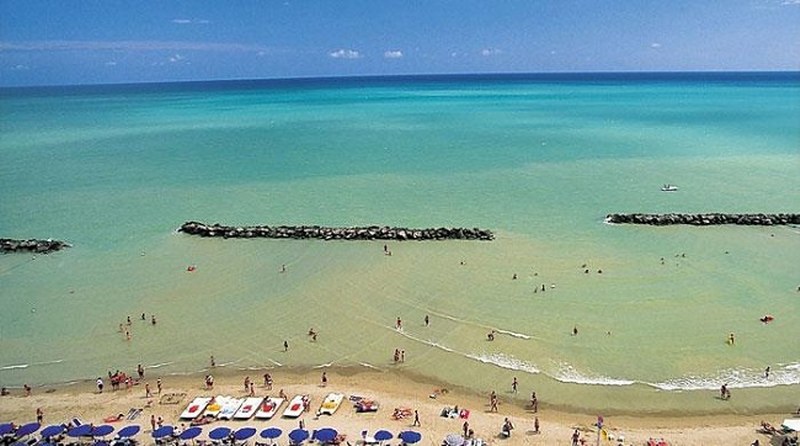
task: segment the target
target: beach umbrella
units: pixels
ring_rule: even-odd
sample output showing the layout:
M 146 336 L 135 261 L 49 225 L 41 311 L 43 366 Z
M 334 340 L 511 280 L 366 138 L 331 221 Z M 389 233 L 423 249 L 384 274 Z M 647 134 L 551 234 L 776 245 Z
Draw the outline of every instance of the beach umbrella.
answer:
M 422 437 L 420 433 L 413 431 L 403 431 L 397 436 L 405 443 L 412 444 L 420 441 Z
M 260 436 L 263 438 L 267 439 L 271 439 L 278 438 L 282 434 L 282 430 L 279 428 L 275 427 L 271 427 L 265 429 L 260 432 Z
M 335 429 L 331 428 L 323 428 L 315 432 L 314 438 L 318 441 L 323 443 L 327 443 L 335 439 L 338 433 Z
M 243 441 L 248 439 L 256 434 L 256 429 L 252 427 L 244 427 L 237 430 L 233 435 L 235 440 L 239 441 Z
M 309 438 L 309 431 L 302 429 L 295 429 L 288 434 L 289 438 L 295 443 L 299 443 L 304 441 Z
M 14 429 L 14 427 L 13 423 L 2 423 L 4 424 L 0 424 L 0 435 L 6 435 L 12 433 Z
M 182 432 L 179 436 L 180 441 L 181 440 L 190 440 L 195 438 L 201 434 L 203 430 L 199 427 L 194 426 L 196 427 L 191 427 Z
M 167 425 L 158 428 L 152 432 L 152 436 L 154 439 L 158 439 L 174 435 L 174 426 Z
M 444 443 L 448 446 L 461 446 L 465 443 L 464 437 L 458 434 L 450 434 L 445 437 Z
M 209 438 L 213 440 L 221 440 L 228 437 L 231 433 L 231 429 L 227 427 L 222 426 L 214 429 L 209 433 Z
M 140 430 L 140 426 L 138 425 L 130 425 L 124 427 L 118 431 L 118 436 L 121 438 L 127 438 L 132 437 L 137 434 Z
M 386 430 L 378 430 L 374 435 L 374 439 L 378 441 L 384 441 L 392 439 L 394 437 L 392 433 Z
M 71 437 L 77 437 L 90 436 L 92 430 L 92 426 L 88 424 L 82 424 L 84 425 L 77 426 L 71 429 L 66 434 Z
M 64 432 L 65 428 L 61 425 L 50 425 L 41 430 L 40 434 L 42 438 L 47 438 L 59 435 Z
M 94 443 L 93 446 L 109 446 L 109 443 L 105 441 L 98 441 Z
M 33 422 L 24 425 L 17 429 L 15 435 L 19 438 L 24 437 L 33 433 L 37 431 L 41 426 L 38 422 Z
M 114 431 L 114 427 L 109 425 L 102 425 L 96 427 L 92 429 L 91 435 L 94 437 L 104 437 L 110 434 Z

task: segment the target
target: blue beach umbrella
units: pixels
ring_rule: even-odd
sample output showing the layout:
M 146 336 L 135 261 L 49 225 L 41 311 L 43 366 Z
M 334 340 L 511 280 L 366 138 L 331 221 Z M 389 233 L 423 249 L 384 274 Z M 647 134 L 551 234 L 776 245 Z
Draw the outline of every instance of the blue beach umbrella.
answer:
M 38 422 L 33 422 L 24 425 L 17 429 L 15 434 L 18 438 L 27 436 L 39 430 L 41 426 Z
M 397 436 L 405 443 L 412 444 L 420 441 L 422 437 L 420 433 L 413 431 L 403 431 Z
M 304 441 L 309 438 L 309 431 L 302 429 L 295 429 L 288 434 L 289 438 L 295 443 L 299 443 Z
M 199 427 L 190 427 L 181 433 L 179 437 L 180 440 L 190 440 L 195 438 L 201 434 L 203 430 Z
M 314 436 L 316 440 L 320 442 L 325 443 L 332 441 L 338 434 L 337 430 L 330 428 L 323 428 L 315 432 Z
M 96 427 L 92 429 L 91 435 L 94 437 L 104 437 L 110 434 L 114 431 L 114 427 L 113 427 L 109 425 L 102 425 Z
M 231 433 L 231 429 L 227 427 L 222 426 L 214 429 L 209 433 L 209 438 L 213 440 L 221 440 L 228 437 Z
M 0 424 L 0 435 L 6 435 L 12 433 L 14 429 L 14 425 L 11 423 L 2 423 L 4 424 Z
M 174 435 L 174 426 L 167 425 L 156 429 L 152 432 L 152 436 L 154 439 L 158 439 Z
M 130 425 L 124 427 L 118 431 L 118 436 L 121 438 L 129 438 L 135 436 L 140 430 L 140 426 L 138 425 Z
M 394 437 L 392 433 L 386 430 L 378 430 L 374 435 L 374 439 L 378 441 L 384 441 L 392 439 Z
M 109 443 L 105 441 L 98 441 L 94 443 L 93 446 L 109 446 Z
M 76 437 L 91 436 L 92 426 L 87 424 L 82 425 L 78 426 L 71 429 L 67 432 L 67 436 L 72 437 Z
M 271 427 L 265 429 L 260 432 L 260 436 L 263 438 L 268 439 L 273 439 L 278 438 L 282 434 L 282 430 L 279 428 L 275 427 Z
M 256 433 L 256 429 L 252 427 L 244 427 L 239 429 L 235 432 L 233 436 L 235 440 L 239 441 L 243 441 L 248 439 L 252 437 Z
M 61 425 L 50 425 L 41 430 L 40 435 L 43 438 L 47 438 L 59 435 L 64 432 L 65 428 Z

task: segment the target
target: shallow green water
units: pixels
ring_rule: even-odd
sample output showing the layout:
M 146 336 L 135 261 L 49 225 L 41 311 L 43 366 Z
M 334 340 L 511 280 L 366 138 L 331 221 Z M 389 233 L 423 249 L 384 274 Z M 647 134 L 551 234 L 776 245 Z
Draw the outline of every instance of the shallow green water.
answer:
M 788 227 L 652 228 L 603 224 L 609 212 L 799 212 L 800 203 L 800 83 L 790 80 L 755 80 L 744 77 L 735 81 L 512 82 L 499 79 L 402 80 L 368 83 L 198 88 L 126 88 L 64 93 L 8 92 L 1 97 L 0 178 L 0 233 L 6 237 L 66 238 L 75 247 L 49 256 L 0 255 L 0 381 L 4 385 L 63 382 L 102 375 L 107 369 L 130 369 L 141 362 L 168 374 L 203 370 L 211 354 L 230 368 L 348 366 L 405 370 L 481 391 L 506 390 L 517 375 L 524 391 L 535 388 L 545 403 L 617 412 L 760 411 L 790 407 L 800 395 L 799 229 Z M 188 219 L 237 224 L 390 225 L 424 227 L 448 225 L 492 228 L 498 236 L 494 242 L 390 243 L 392 257 L 383 255 L 383 243 L 199 239 L 173 233 Z M 712 395 L 726 381 L 741 396 L 723 405 Z M 130 343 L 117 329 L 129 314 L 134 318 Z M 158 316 L 157 326 L 136 320 L 142 311 Z M 394 348 L 406 350 L 406 363 L 393 364 Z M 664 182 L 681 186 L 676 194 L 659 191 Z M 316 344 L 305 336 L 309 326 L 321 332 Z M 485 341 L 490 329 L 501 330 L 495 342 Z M 776 315 L 769 326 L 757 321 L 764 314 Z M 724 343 L 730 331 L 736 333 L 736 346 Z M 393 328 L 398 315 L 404 322 L 402 333 Z M 290 353 L 282 353 L 282 340 L 290 341 Z

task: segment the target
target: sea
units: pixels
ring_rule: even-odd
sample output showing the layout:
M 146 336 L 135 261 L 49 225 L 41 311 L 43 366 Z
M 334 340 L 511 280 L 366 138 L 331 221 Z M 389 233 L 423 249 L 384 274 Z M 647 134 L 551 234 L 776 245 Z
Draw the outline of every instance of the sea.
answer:
M 800 212 L 800 72 L 772 73 L 619 73 L 468 75 L 286 79 L 0 89 L 0 237 L 67 240 L 73 247 L 48 255 L 0 254 L 0 384 L 7 387 L 61 385 L 90 380 L 117 369 L 133 372 L 138 363 L 163 376 L 205 373 L 212 355 L 218 367 L 233 370 L 340 370 L 398 373 L 483 394 L 496 390 L 502 398 L 523 405 L 536 390 L 541 406 L 597 414 L 661 414 L 783 413 L 800 403 L 800 227 L 636 226 L 604 223 L 607 213 Z M 175 231 L 188 220 L 235 225 L 403 226 L 412 228 L 477 227 L 494 231 L 494 241 L 343 241 L 198 238 Z M 722 383 L 733 391 L 729 402 L 717 398 Z M 403 350 L 404 362 L 394 362 L 394 350 Z M 664 184 L 677 185 L 677 192 L 661 192 Z M 510 393 L 516 376 L 520 392 Z

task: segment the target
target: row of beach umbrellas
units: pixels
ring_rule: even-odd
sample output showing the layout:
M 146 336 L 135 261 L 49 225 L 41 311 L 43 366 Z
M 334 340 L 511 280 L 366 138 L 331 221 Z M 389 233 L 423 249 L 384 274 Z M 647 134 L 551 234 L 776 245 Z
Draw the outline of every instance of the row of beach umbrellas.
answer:
M 67 429 L 62 425 L 50 425 L 41 430 L 40 435 L 45 441 L 53 437 L 66 433 L 67 436 L 75 438 L 84 437 L 103 438 L 114 432 L 114 427 L 109 425 L 94 426 L 86 424 Z M 228 427 L 221 426 L 215 428 L 209 432 L 209 439 L 214 440 L 221 440 L 232 437 L 235 441 L 244 441 L 254 436 L 258 430 L 252 427 L 244 427 L 234 431 Z M 17 438 L 23 438 L 38 431 L 42 425 L 38 423 L 29 423 L 15 429 L 12 423 L 0 424 L 0 436 L 13 435 Z M 333 441 L 339 434 L 334 428 L 323 428 L 315 431 L 312 439 L 324 443 Z M 293 429 L 288 435 L 291 441 L 298 444 L 308 439 L 312 436 L 306 429 Z M 414 431 L 404 431 L 397 435 L 404 443 L 412 444 L 421 441 L 421 434 Z M 152 432 L 152 438 L 157 439 L 175 436 L 174 426 L 162 426 Z M 179 440 L 191 440 L 202 434 L 202 427 L 191 427 L 178 434 Z M 140 425 L 130 425 L 120 429 L 117 433 L 119 438 L 131 438 L 140 432 Z M 260 437 L 266 439 L 276 439 L 282 435 L 282 429 L 275 427 L 270 427 L 260 431 Z M 385 441 L 394 438 L 393 434 L 386 430 L 378 430 L 374 436 L 376 441 Z

